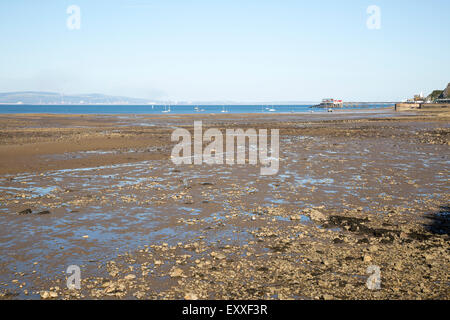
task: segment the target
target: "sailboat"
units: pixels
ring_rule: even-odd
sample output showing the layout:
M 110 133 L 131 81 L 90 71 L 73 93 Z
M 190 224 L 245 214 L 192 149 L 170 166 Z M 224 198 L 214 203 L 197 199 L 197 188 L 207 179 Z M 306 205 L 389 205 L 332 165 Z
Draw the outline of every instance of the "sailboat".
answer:
M 277 110 L 273 108 L 273 105 L 272 107 L 267 109 L 269 112 L 274 112 Z
M 165 107 L 165 110 L 161 111 L 164 113 L 168 113 L 171 112 L 170 105 L 169 106 L 168 110 L 167 108 L 167 104 Z
M 227 109 L 226 111 L 224 104 L 221 112 L 224 113 L 228 113 Z

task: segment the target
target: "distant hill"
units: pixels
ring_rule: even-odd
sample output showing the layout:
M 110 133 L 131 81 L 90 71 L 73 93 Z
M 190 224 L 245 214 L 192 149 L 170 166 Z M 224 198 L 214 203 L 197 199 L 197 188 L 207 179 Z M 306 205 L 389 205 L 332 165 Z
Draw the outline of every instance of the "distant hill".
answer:
M 83 94 L 73 95 L 75 94 L 68 95 L 52 92 L 45 92 L 26 91 L 22 92 L 14 92 L 0 93 L 0 103 L 5 104 L 15 104 L 19 103 L 28 104 L 147 104 L 151 102 L 151 100 L 118 96 L 112 96 L 100 94 Z
M 429 100 L 433 101 L 440 98 L 443 92 L 443 90 L 435 90 L 426 98 Z
M 21 91 L 23 92 L 12 92 L 0 93 L 0 104 L 13 104 L 48 105 L 68 104 L 77 105 L 84 104 L 88 105 L 103 104 L 128 104 L 132 105 L 161 104 L 167 104 L 167 101 L 160 101 L 144 99 L 119 96 L 112 96 L 94 93 L 92 94 L 64 94 L 53 92 Z M 176 101 L 169 104 L 188 105 L 266 105 L 291 105 L 314 104 L 318 102 L 314 101 L 283 101 L 261 102 L 247 102 L 225 101 Z
M 427 100 L 436 101 L 434 100 L 441 99 L 450 99 L 450 82 L 444 90 L 434 90 L 427 98 Z

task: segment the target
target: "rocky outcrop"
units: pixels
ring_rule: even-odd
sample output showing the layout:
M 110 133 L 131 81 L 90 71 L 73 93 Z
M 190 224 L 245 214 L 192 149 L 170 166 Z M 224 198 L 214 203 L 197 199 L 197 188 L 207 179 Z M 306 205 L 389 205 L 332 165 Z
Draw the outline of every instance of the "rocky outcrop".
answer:
M 434 90 L 427 98 L 427 100 L 435 101 L 437 99 L 449 99 L 450 97 L 450 82 L 444 90 Z
M 446 99 L 450 98 L 450 83 L 449 83 L 446 88 L 442 93 L 441 95 L 441 99 Z

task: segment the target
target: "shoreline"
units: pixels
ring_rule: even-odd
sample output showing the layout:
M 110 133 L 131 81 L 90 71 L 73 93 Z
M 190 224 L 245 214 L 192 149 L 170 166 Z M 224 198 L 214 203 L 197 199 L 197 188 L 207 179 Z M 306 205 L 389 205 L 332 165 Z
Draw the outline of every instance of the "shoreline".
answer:
M 115 112 L 84 112 L 65 112 L 2 112 L 0 107 L 0 115 L 24 115 L 28 114 L 33 115 L 45 114 L 50 115 L 144 115 L 158 115 L 162 116 L 173 115 L 206 115 L 204 116 L 213 115 L 255 115 L 270 114 L 274 115 L 293 114 L 328 113 L 328 108 L 310 108 L 309 105 L 283 105 L 280 107 L 309 107 L 303 111 L 295 111 L 291 110 L 287 111 L 278 111 L 272 112 L 268 111 L 262 112 L 258 110 L 254 112 L 248 112 L 244 111 L 232 112 L 228 111 L 224 113 L 219 110 L 215 112 L 210 112 L 204 111 L 196 112 L 190 111 L 186 113 L 180 112 L 173 112 L 165 113 L 161 111 L 151 112 Z M 378 109 L 380 113 L 387 110 L 394 110 L 394 106 L 388 107 L 387 106 L 383 107 L 364 106 L 362 107 L 333 108 L 333 112 L 367 112 L 365 111 L 376 112 Z M 242 105 L 235 105 L 235 107 L 239 107 Z M 259 107 L 259 105 L 254 105 L 255 107 Z M 58 105 L 55 107 L 62 107 Z M 127 107 L 125 104 L 123 107 Z
M 14 174 L 22 172 L 44 172 L 51 169 L 55 170 L 64 168 L 89 167 L 98 163 L 100 165 L 125 163 L 156 159 L 169 159 L 170 152 L 167 148 L 170 143 L 170 133 L 177 127 L 192 127 L 194 121 L 202 120 L 205 128 L 216 127 L 224 129 L 228 127 L 242 128 L 255 127 L 280 128 L 282 133 L 291 131 L 301 133 L 303 128 L 336 125 L 340 126 L 369 124 L 388 122 L 430 121 L 438 123 L 445 122 L 446 118 L 417 112 L 395 112 L 388 110 L 384 112 L 367 113 L 363 112 L 343 112 L 316 114 L 251 114 L 169 115 L 63 115 L 36 114 L 0 115 L 0 174 Z M 164 148 L 164 152 L 147 152 L 149 146 Z M 91 152 L 92 156 L 82 153 Z M 102 151 L 96 155 L 94 151 Z

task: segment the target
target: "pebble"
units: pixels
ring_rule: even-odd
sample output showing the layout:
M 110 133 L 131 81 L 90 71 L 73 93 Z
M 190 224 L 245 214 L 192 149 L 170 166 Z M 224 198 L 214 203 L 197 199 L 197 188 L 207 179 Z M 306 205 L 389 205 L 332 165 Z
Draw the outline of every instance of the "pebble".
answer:
M 184 297 L 185 300 L 197 300 L 199 299 L 197 295 L 193 293 L 187 293 Z
M 215 258 L 219 260 L 225 259 L 226 257 L 225 255 L 221 253 L 211 252 L 211 254 L 210 255 Z
M 169 274 L 172 278 L 178 277 L 182 277 L 183 275 L 183 270 L 179 268 L 173 268 Z
M 128 280 L 132 280 L 136 278 L 137 277 L 133 274 L 129 274 L 123 279 Z
M 40 293 L 42 299 L 57 298 L 58 296 L 58 294 L 56 292 L 52 291 L 44 291 Z

